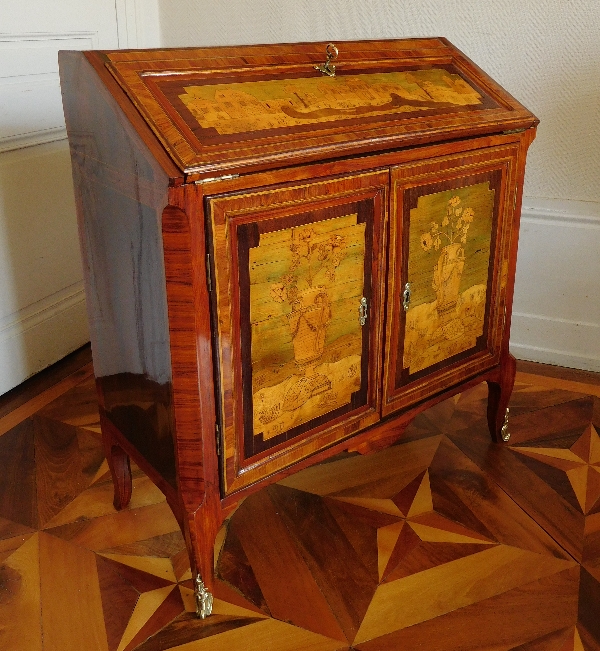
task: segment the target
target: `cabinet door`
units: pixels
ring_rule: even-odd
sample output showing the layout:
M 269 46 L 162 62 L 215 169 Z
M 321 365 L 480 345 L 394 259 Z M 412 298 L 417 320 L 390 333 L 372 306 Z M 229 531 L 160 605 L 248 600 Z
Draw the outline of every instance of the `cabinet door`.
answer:
M 506 285 L 517 180 L 518 145 L 509 145 L 398 166 L 392 169 L 390 252 L 387 307 L 388 315 L 383 410 L 386 414 L 422 400 L 498 363 L 504 327 Z
M 216 328 L 223 469 L 225 492 L 230 493 L 274 473 L 379 420 L 379 381 L 383 266 L 380 253 L 389 178 L 387 170 L 292 186 L 251 191 L 206 199 L 210 217 L 213 266 L 213 310 Z

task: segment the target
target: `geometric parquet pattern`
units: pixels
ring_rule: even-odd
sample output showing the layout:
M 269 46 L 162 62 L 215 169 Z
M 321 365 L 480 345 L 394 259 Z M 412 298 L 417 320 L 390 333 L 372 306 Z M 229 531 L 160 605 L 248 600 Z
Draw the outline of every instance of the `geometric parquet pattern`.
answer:
M 345 454 L 290 477 L 247 498 L 221 530 L 215 550 L 217 574 L 214 615 L 202 621 L 196 618 L 189 565 L 180 531 L 162 495 L 136 468 L 131 505 L 119 514 L 112 508 L 112 486 L 102 451 L 91 368 L 12 421 L 0 417 L 0 645 L 1 651 L 302 651 L 414 651 L 600 651 L 600 391 L 574 391 L 520 374 L 511 400 L 510 445 L 492 445 L 485 422 L 487 388 L 482 384 L 419 415 L 399 444 L 368 456 Z

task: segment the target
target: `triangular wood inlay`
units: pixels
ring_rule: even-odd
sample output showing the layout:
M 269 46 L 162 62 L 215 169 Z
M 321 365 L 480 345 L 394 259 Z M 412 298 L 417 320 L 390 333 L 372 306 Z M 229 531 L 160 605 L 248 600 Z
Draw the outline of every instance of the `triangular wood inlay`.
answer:
M 97 557 L 97 569 L 101 593 L 103 612 L 106 629 L 109 651 L 116 651 L 141 593 L 131 583 L 119 573 L 113 565 L 101 557 Z
M 423 471 L 393 498 L 393 501 L 399 509 L 403 516 L 407 516 L 424 478 L 426 471 Z
M 132 651 L 138 647 L 141 643 L 162 629 L 183 613 L 185 609 L 179 589 L 173 589 L 159 606 L 150 616 L 146 622 L 133 637 L 129 643 L 123 649 L 123 651 Z
M 270 614 L 268 607 L 248 558 L 234 530 L 229 530 L 217 562 L 216 572 L 218 577 L 232 586 L 251 603 L 265 613 Z

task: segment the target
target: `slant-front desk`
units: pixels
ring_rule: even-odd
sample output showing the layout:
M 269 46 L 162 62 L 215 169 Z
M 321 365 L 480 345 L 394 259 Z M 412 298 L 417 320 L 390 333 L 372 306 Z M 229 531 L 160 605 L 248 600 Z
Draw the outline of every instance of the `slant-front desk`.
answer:
M 73 166 L 103 438 L 115 486 L 115 507 L 125 507 L 131 495 L 130 456 L 164 492 L 184 532 L 196 583 L 199 616 L 211 614 L 214 540 L 221 525 L 243 497 L 293 472 L 346 450 L 366 453 L 394 443 L 417 413 L 483 379 L 489 383 L 488 422 L 493 439 L 508 438 L 508 404 L 516 368 L 508 347 L 524 166 L 538 120 L 443 38 L 422 39 L 161 50 L 60 53 L 61 80 Z

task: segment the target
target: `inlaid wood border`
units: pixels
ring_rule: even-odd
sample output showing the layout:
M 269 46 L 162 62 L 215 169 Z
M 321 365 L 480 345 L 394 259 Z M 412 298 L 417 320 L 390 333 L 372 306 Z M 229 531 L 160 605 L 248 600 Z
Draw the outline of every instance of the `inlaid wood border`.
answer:
M 369 197 L 355 202 L 348 202 L 347 198 L 332 206 L 330 201 L 325 201 L 322 208 L 318 208 L 318 204 L 312 204 L 306 212 L 298 211 L 295 205 L 291 214 L 284 208 L 273 213 L 269 211 L 268 216 L 252 213 L 248 215 L 249 221 L 236 221 L 234 229 L 234 250 L 237 244 L 236 267 L 239 283 L 240 307 L 240 334 L 242 354 L 243 424 L 239 442 L 245 463 L 270 454 L 273 448 L 296 438 L 318 426 L 345 414 L 356 413 L 357 408 L 369 406 L 369 369 L 371 364 L 370 325 L 361 329 L 361 386 L 353 395 L 350 402 L 282 433 L 268 441 L 253 435 L 253 412 L 251 358 L 251 331 L 249 293 L 249 266 L 246 261 L 250 249 L 259 243 L 248 242 L 250 236 L 295 227 L 307 226 L 357 213 L 357 223 L 365 223 L 365 238 L 364 277 L 362 294 L 367 300 L 367 305 L 372 307 L 372 271 L 375 263 L 373 259 L 374 201 Z M 355 314 L 348 317 L 358 319 L 358 308 Z
M 453 155 L 412 164 L 398 166 L 392 169 L 392 189 L 390 229 L 390 262 L 389 266 L 386 337 L 386 362 L 384 372 L 384 394 L 382 412 L 386 415 L 440 392 L 446 387 L 499 364 L 504 333 L 505 300 L 512 229 L 516 213 L 519 146 L 515 144 L 473 152 L 468 155 Z M 402 245 L 408 217 L 404 215 L 403 194 L 407 189 L 447 180 L 490 175 L 500 170 L 501 178 L 495 203 L 497 214 L 494 218 L 495 238 L 490 255 L 491 282 L 488 282 L 487 337 L 485 348 L 462 359 L 451 359 L 441 367 L 407 384 L 397 386 L 395 377 L 405 320 L 405 314 L 402 308 L 400 294 L 407 275 L 407 249 Z
M 266 189 L 209 200 L 207 211 L 210 217 L 215 262 L 212 275 L 215 292 L 215 326 L 218 330 L 219 356 L 218 372 L 220 404 L 219 410 L 224 444 L 223 457 L 223 477 L 226 494 L 258 481 L 376 422 L 379 418 L 379 395 L 380 356 L 385 260 L 381 253 L 387 210 L 387 190 L 389 173 L 385 170 L 277 189 Z M 271 216 L 282 210 L 289 214 L 304 213 L 313 209 L 352 204 L 367 200 L 373 201 L 373 222 L 371 264 L 371 302 L 369 308 L 369 362 L 367 400 L 365 405 L 321 424 L 304 434 L 271 448 L 264 454 L 245 459 L 243 455 L 244 439 L 242 361 L 239 304 L 236 298 L 239 291 L 234 226 L 239 220 L 255 220 L 258 212 Z

